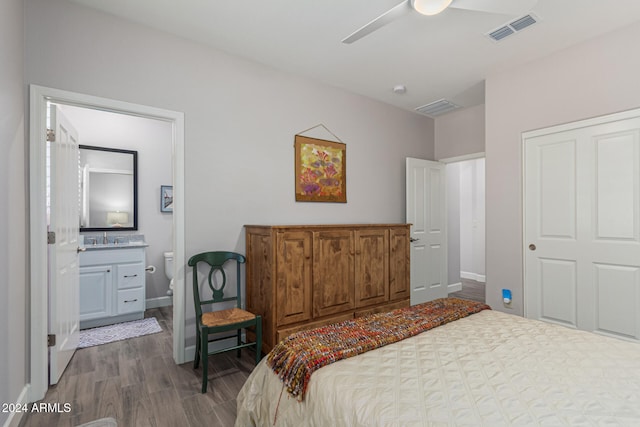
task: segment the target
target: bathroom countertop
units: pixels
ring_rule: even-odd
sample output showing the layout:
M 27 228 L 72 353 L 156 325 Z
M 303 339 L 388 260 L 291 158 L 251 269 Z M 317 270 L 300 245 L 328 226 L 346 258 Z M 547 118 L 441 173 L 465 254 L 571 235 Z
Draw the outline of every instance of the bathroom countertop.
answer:
M 114 244 L 116 243 L 100 244 L 91 244 L 83 246 L 88 251 L 94 250 L 115 249 L 122 249 L 144 247 L 150 246 L 144 242 L 128 242 L 126 243 L 122 243 Z
M 145 242 L 144 235 L 117 235 L 111 234 L 105 235 L 102 234 L 98 235 L 81 235 L 81 246 L 86 250 L 118 249 L 148 247 L 149 245 Z M 103 244 L 105 237 L 107 242 Z

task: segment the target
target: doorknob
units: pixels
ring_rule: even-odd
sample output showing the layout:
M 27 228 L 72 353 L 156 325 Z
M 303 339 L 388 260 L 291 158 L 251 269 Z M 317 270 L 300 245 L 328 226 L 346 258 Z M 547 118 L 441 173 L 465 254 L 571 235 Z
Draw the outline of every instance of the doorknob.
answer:
M 411 241 L 409 242 L 415 242 L 420 240 L 419 238 L 415 238 L 411 237 L 409 240 Z
M 528 247 L 531 251 L 535 251 L 536 250 L 536 246 L 535 244 L 530 244 Z
M 84 252 L 86 251 L 86 247 L 78 247 L 77 249 L 77 253 Z

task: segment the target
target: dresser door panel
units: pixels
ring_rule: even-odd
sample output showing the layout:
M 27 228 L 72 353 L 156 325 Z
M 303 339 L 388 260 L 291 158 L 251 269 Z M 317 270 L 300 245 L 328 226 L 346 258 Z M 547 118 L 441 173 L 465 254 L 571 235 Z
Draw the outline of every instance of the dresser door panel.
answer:
M 304 231 L 277 232 L 277 278 L 276 289 L 277 311 L 277 325 L 283 325 L 303 321 L 311 320 L 311 305 L 312 295 L 311 291 L 312 259 L 312 233 Z
M 356 240 L 355 273 L 355 287 L 356 307 L 363 307 L 369 305 L 381 303 L 388 301 L 389 297 L 389 253 L 388 249 L 389 245 L 388 230 L 384 229 L 365 229 L 355 231 Z
M 410 258 L 409 235 L 407 228 L 392 228 L 390 231 L 389 270 L 390 283 L 389 281 L 390 297 L 392 301 L 409 298 L 410 296 Z
M 355 296 L 354 287 L 354 239 L 352 230 L 334 230 L 332 231 L 317 231 L 313 233 L 313 310 L 314 318 L 353 309 Z

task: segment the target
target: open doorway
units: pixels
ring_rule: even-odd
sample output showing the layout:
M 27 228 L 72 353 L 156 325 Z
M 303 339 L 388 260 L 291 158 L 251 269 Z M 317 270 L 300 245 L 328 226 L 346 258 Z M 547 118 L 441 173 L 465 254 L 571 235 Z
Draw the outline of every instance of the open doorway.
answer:
M 32 85 L 30 89 L 30 219 L 31 333 L 30 392 L 29 401 L 36 401 L 44 397 L 48 387 L 48 353 L 47 342 L 49 309 L 48 305 L 49 297 L 47 271 L 47 262 L 48 258 L 46 205 L 47 201 L 46 171 L 47 103 L 60 104 L 168 122 L 171 134 L 172 154 L 172 180 L 174 189 L 172 231 L 172 246 L 174 253 L 173 338 L 173 357 L 176 363 L 184 363 L 184 261 L 185 256 L 184 233 L 184 117 L 183 113 L 103 98 Z
M 163 253 L 172 251 L 172 212 L 161 209 L 161 187 L 172 186 L 172 127 L 170 122 L 156 119 L 69 105 L 60 104 L 59 108 L 77 131 L 81 147 L 81 171 L 80 178 L 81 198 L 80 236 L 86 239 L 101 233 L 94 228 L 108 228 L 107 233 L 111 236 L 142 236 L 147 245 L 145 266 L 149 267 L 145 274 L 146 291 L 145 296 L 147 309 L 157 307 L 172 305 L 169 286 L 169 278 L 165 275 Z M 135 204 L 132 192 L 126 193 L 132 188 L 131 184 L 122 185 L 115 179 L 125 177 L 117 173 L 117 163 L 107 161 L 116 156 L 122 156 L 117 150 L 134 151 L 136 156 Z M 125 215 L 125 223 L 112 225 L 110 218 L 115 211 Z
M 447 188 L 448 259 L 449 295 L 485 302 L 485 296 L 485 160 L 482 154 L 470 158 L 445 160 L 446 166 Z

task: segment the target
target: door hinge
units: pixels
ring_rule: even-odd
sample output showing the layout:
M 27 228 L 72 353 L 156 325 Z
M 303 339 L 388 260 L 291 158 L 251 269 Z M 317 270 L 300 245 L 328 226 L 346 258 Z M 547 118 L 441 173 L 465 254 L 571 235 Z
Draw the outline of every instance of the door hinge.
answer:
M 56 335 L 54 334 L 49 334 L 47 338 L 47 346 L 50 347 L 54 347 L 56 344 Z
M 47 243 L 50 244 L 55 244 L 56 242 L 56 236 L 55 232 L 49 231 L 51 232 L 47 232 Z
M 55 130 L 51 129 L 47 129 L 47 137 L 46 137 L 48 142 L 55 142 Z

